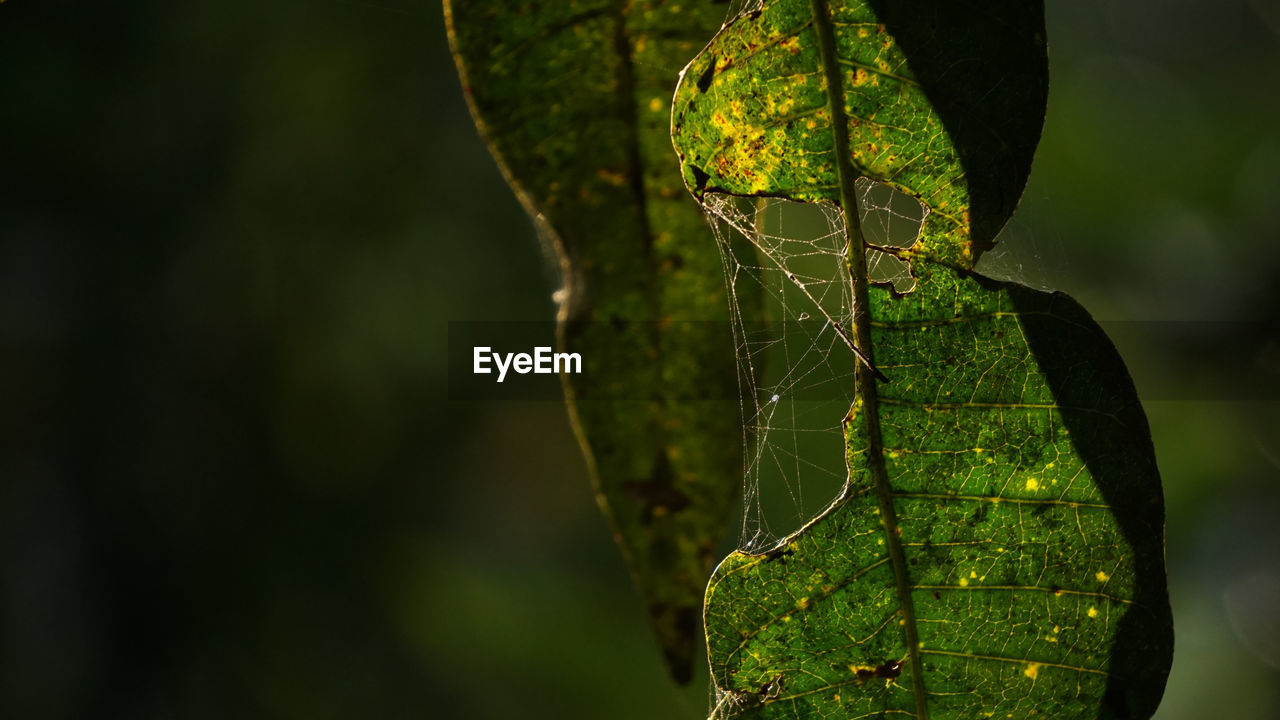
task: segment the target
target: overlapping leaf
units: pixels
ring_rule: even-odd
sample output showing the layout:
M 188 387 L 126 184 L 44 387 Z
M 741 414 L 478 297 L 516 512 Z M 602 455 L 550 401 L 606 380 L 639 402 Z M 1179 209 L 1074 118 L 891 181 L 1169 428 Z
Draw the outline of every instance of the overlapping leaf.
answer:
M 731 554 L 712 575 L 704 612 L 719 716 L 798 718 L 1148 718 L 1160 699 L 1171 658 L 1172 634 L 1163 563 L 1163 505 L 1149 432 L 1130 379 L 1113 347 L 1084 310 L 1065 296 L 983 279 L 969 269 L 1009 216 L 1025 183 L 1044 110 L 1045 68 L 1042 7 L 1015 0 L 973 6 L 942 0 L 863 2 L 856 0 L 770 0 L 729 24 L 686 70 L 677 97 L 672 132 L 690 190 L 835 202 L 846 220 L 854 341 L 879 371 L 859 365 L 856 400 L 845 421 L 849 481 L 840 497 L 820 517 L 765 555 Z M 904 296 L 868 282 L 853 183 L 861 175 L 886 183 L 921 200 L 931 212 L 919 240 L 907 253 L 918 285 Z M 968 87 L 977 93 L 960 99 L 955 87 Z
M 445 1 L 451 40 L 476 121 L 530 213 L 540 220 L 560 259 L 565 291 L 559 314 L 561 347 L 584 357 L 584 374 L 564 377 L 566 395 L 603 510 L 609 516 L 675 677 L 689 678 L 702 592 L 741 479 L 741 425 L 735 405 L 736 375 L 717 245 L 698 209 L 684 191 L 669 137 L 670 100 L 676 71 L 714 34 L 724 20 L 725 4 L 713 2 L 583 0 L 470 3 Z

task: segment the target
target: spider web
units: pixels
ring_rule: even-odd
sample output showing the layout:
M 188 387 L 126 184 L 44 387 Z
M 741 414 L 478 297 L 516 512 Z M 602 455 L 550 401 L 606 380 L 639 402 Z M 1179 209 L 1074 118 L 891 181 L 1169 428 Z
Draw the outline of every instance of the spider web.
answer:
M 853 287 L 845 262 L 845 235 L 839 208 L 829 203 L 806 204 L 776 199 L 747 199 L 709 193 L 703 203 L 718 242 L 730 302 L 744 431 L 745 464 L 742 519 L 737 548 L 749 552 L 765 552 L 827 507 L 847 482 L 842 425 L 854 399 L 856 357 L 852 344 Z M 916 241 L 927 209 L 916 200 L 879 183 L 860 178 L 857 188 L 870 279 L 908 293 L 915 285 L 908 265 L 890 252 L 908 246 Z
M 745 460 L 742 521 L 737 544 L 743 551 L 764 552 L 818 514 L 837 496 L 848 478 L 841 423 L 853 402 L 855 357 L 852 346 L 852 286 L 844 261 L 844 225 L 837 206 L 827 203 L 800 203 L 776 198 L 745 198 L 709 193 L 702 202 L 717 240 L 729 296 L 737 362 Z M 918 238 L 928 207 L 885 184 L 859 177 L 856 188 L 870 280 L 906 294 L 915 288 L 909 265 L 894 255 L 892 250 L 911 246 Z M 978 269 L 997 278 L 1027 281 L 1027 267 L 1042 267 L 1036 222 L 1024 227 L 1006 227 L 996 252 L 987 253 Z M 725 20 L 763 7 L 763 0 L 730 0 Z M 1033 277 L 1028 284 L 1045 289 L 1052 287 L 1049 278 Z M 1006 242 L 1007 234 L 1017 235 L 1020 242 Z

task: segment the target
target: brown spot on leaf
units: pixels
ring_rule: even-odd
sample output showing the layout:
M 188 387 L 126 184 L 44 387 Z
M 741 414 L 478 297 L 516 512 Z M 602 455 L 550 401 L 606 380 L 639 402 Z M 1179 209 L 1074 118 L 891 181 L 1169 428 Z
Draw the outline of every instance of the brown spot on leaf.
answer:
M 885 663 L 872 668 L 858 668 L 855 675 L 861 683 L 871 679 L 890 679 L 897 678 L 901 673 L 902 661 L 895 661 Z

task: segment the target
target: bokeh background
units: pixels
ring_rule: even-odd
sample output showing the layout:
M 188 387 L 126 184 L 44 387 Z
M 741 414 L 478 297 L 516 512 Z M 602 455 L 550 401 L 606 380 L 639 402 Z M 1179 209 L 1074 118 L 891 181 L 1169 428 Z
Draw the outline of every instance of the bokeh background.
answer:
M 449 402 L 444 361 L 448 320 L 551 320 L 554 277 L 527 220 L 473 130 L 451 62 L 438 3 L 422 0 L 119 0 L 8 0 L 0 5 L 0 718 L 699 718 L 707 706 L 705 685 L 680 691 L 669 683 L 601 516 L 559 402 Z M 988 269 L 1070 292 L 1113 328 L 1148 408 L 1167 491 L 1169 575 L 1178 636 L 1174 670 L 1159 719 L 1280 718 L 1280 396 L 1242 370 L 1275 374 L 1280 350 L 1264 330 L 1280 317 L 1280 6 L 1273 0 L 1050 0 L 1052 83 L 1047 127 L 1025 202 Z M 1228 368 L 1208 327 L 1235 338 L 1244 363 Z

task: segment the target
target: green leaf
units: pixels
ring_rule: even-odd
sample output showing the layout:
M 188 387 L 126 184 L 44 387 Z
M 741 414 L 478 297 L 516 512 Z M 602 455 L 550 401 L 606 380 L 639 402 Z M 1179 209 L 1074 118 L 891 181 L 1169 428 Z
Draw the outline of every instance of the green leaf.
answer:
M 841 202 L 840 160 L 848 160 L 856 174 L 879 181 L 917 198 L 930 210 L 917 245 L 906 254 L 971 268 L 1012 213 L 1024 188 L 1042 126 L 1047 95 L 1047 63 L 1041 3 L 1010 0 L 979 5 L 931 0 L 829 3 L 832 52 L 824 55 L 809 0 L 771 1 L 727 27 L 686 69 L 677 94 L 672 136 L 682 159 L 687 185 L 700 197 L 707 192 L 784 197 L 795 200 Z M 842 77 L 844 121 L 835 117 L 828 102 L 827 64 Z M 835 123 L 848 127 L 847 135 L 831 136 Z M 844 153 L 837 153 L 837 142 L 848 143 Z
M 688 186 L 696 195 L 717 192 L 835 203 L 845 221 L 853 342 L 868 359 L 856 370 L 856 399 L 844 422 L 849 480 L 836 501 L 811 523 L 764 554 L 733 553 L 716 569 L 706 593 L 705 622 L 719 717 L 802 718 L 1148 718 L 1159 702 L 1171 660 L 1172 630 L 1163 563 L 1163 499 L 1147 424 L 1129 376 L 1111 343 L 1083 309 L 1067 296 L 984 279 L 970 269 L 1012 211 L 1025 183 L 1043 115 L 1047 82 L 1041 6 L 1019 0 L 972 5 L 943 0 L 874 3 L 828 0 L 773 0 L 731 22 L 688 67 L 677 92 L 672 132 Z M 917 197 L 929 212 L 918 241 L 905 252 L 886 248 L 910 261 L 917 286 L 905 295 L 869 282 L 862 239 L 855 182 L 862 175 Z
M 445 1 L 445 10 L 455 56 L 476 121 L 513 187 L 555 248 L 564 282 L 559 331 L 561 349 L 582 354 L 585 373 L 563 377 L 568 405 L 602 508 L 610 520 L 650 614 L 674 678 L 689 679 L 703 590 L 740 484 L 742 428 L 736 406 L 736 368 L 717 244 L 698 207 L 685 193 L 669 136 L 671 88 L 680 67 L 721 27 L 726 7 L 721 3 L 591 1 L 466 3 Z
M 1170 623 L 1164 580 L 1160 485 L 1145 419 L 1119 356 L 1085 311 L 1069 299 L 924 262 L 916 291 L 903 300 L 878 287 L 871 292 L 872 338 L 876 362 L 891 381 L 858 399 L 846 425 L 850 479 L 840 499 L 821 518 L 765 555 L 733 554 L 717 569 L 707 593 L 707 629 L 714 681 L 727 695 L 725 709 L 754 709 L 756 717 L 858 717 L 901 712 L 934 719 L 991 717 L 1146 718 L 1155 710 L 1172 653 Z

